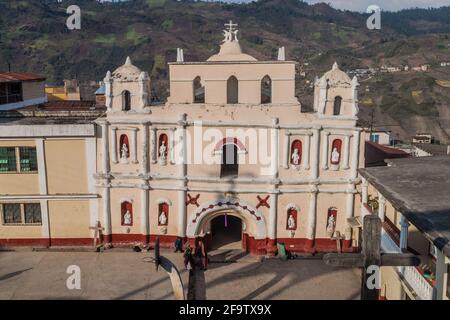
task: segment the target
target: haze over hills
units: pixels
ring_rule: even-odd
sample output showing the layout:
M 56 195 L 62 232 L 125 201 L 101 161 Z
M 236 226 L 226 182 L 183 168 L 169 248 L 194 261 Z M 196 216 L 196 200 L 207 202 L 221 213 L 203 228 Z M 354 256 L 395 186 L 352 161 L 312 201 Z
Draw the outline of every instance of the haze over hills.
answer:
M 407 139 L 418 130 L 432 132 L 439 140 L 446 142 L 450 133 L 450 80 L 450 67 L 440 67 L 441 62 L 450 62 L 449 40 L 450 32 L 450 7 L 429 10 L 415 9 L 382 14 L 382 30 L 367 30 L 366 24 L 367 15 L 334 9 L 325 4 L 310 5 L 296 0 L 264 0 L 247 4 L 166 0 L 138 0 L 121 3 L 101 3 L 91 0 L 75 1 L 82 8 L 82 30 L 70 32 L 65 25 L 68 2 L 22 0 L 18 1 L 0 0 L 0 70 L 7 70 L 9 61 L 14 71 L 29 71 L 46 75 L 49 83 L 57 83 L 66 78 L 77 78 L 83 80 L 101 80 L 107 72 L 124 63 L 126 55 L 130 55 L 134 63 L 151 74 L 156 95 L 163 100 L 167 95 L 167 62 L 176 61 L 176 47 L 184 48 L 186 61 L 205 60 L 217 51 L 222 39 L 223 24 L 231 19 L 239 23 L 241 44 L 244 50 L 258 59 L 275 59 L 278 47 L 285 45 L 288 59 L 299 61 L 298 95 L 306 111 L 311 105 L 312 91 L 310 84 L 316 75 L 322 75 L 336 60 L 344 71 L 366 68 L 431 65 L 430 72 L 418 72 L 377 73 L 360 79 L 361 118 L 367 121 L 375 109 L 375 126 L 387 127 L 397 133 L 399 138 Z M 299 75 L 305 71 L 305 78 Z

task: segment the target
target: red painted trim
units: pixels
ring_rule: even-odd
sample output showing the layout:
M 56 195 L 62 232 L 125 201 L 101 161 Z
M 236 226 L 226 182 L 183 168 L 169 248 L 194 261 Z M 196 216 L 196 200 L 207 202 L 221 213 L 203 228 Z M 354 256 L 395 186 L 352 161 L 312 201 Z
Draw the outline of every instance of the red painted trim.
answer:
M 328 239 L 316 239 L 314 240 L 302 238 L 285 238 L 256 240 L 255 238 L 244 233 L 242 239 L 243 250 L 255 255 L 275 255 L 277 248 L 277 242 L 283 242 L 287 250 L 294 253 L 306 253 L 333 252 L 337 251 L 336 241 Z M 103 243 L 110 243 L 115 246 L 149 245 L 153 247 L 158 237 L 160 240 L 160 246 L 164 248 L 173 248 L 175 241 L 178 237 L 173 235 L 153 235 L 147 236 L 140 234 L 114 234 L 112 235 L 103 235 L 102 238 Z M 39 239 L 35 238 L 33 239 L 0 239 L 0 247 L 28 246 L 33 247 L 66 246 L 93 246 L 93 238 L 57 238 L 47 239 L 43 238 Z M 351 247 L 351 240 L 342 240 L 342 252 L 357 252 L 357 248 Z M 183 238 L 183 243 L 189 243 L 192 248 L 195 242 L 195 238 Z M 209 239 L 205 239 L 207 245 Z
M 27 239 L 22 239 L 24 238 L 20 239 L 0 239 L 0 247 L 24 246 L 29 246 L 48 247 L 50 244 L 49 239 L 44 238 L 40 239 L 33 238 Z

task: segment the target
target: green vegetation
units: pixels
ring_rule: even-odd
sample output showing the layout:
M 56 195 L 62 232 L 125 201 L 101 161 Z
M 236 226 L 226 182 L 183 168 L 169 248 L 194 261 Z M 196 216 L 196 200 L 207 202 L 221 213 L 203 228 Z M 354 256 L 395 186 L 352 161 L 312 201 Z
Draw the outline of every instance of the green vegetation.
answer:
M 155 8 L 164 6 L 164 4 L 168 1 L 166 0 L 146 0 L 147 5 L 151 8 Z
M 162 27 L 164 31 L 166 31 L 170 30 L 173 26 L 173 21 L 170 19 L 166 19 L 166 21 L 165 19 L 161 25 L 161 27 Z
M 127 31 L 126 38 L 129 41 L 133 42 L 134 45 L 138 45 L 146 41 L 147 39 L 147 37 L 143 34 L 141 34 L 138 32 L 136 30 L 133 26 L 129 26 Z
M 94 40 L 94 42 L 98 43 L 107 44 L 113 44 L 116 40 L 116 36 L 113 34 L 97 34 L 97 35 Z
M 156 54 L 154 58 L 154 63 L 152 73 L 152 75 L 155 75 L 160 72 L 164 70 L 165 70 L 166 66 L 165 57 L 159 54 Z

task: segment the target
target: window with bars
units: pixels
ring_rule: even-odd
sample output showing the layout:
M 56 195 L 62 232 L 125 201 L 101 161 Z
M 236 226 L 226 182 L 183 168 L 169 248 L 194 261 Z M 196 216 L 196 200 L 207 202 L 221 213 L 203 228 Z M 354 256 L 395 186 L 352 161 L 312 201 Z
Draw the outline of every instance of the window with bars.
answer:
M 38 172 L 37 153 L 35 147 L 0 147 L 0 173 L 17 172 L 21 172 L 25 173 L 30 172 Z
M 14 82 L 12 83 L 0 83 L 0 105 L 3 104 L 15 103 L 18 102 L 23 101 L 22 83 L 18 82 Z
M 17 171 L 16 156 L 15 148 L 13 147 L 0 147 L 0 172 L 13 172 Z
M 21 208 L 20 204 L 3 204 L 2 207 L 4 224 L 17 224 L 22 223 Z
M 17 203 L 5 203 L 0 205 L 0 212 L 3 217 L 3 224 L 7 225 L 10 224 L 14 225 L 17 224 L 41 224 L 42 222 L 41 208 L 39 203 L 27 203 L 23 204 Z
M 21 172 L 38 171 L 37 162 L 36 148 L 28 147 L 21 147 L 19 148 L 20 160 L 20 170 Z
M 41 211 L 40 204 L 36 203 L 32 203 L 28 204 L 24 204 L 25 223 L 30 224 L 42 223 Z

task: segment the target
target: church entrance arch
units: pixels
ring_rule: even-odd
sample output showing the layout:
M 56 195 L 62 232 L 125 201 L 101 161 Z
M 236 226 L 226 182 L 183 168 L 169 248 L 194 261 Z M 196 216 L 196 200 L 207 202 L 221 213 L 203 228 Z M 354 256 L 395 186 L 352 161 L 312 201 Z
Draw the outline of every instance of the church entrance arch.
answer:
M 216 249 L 221 247 L 232 249 L 243 249 L 250 252 L 249 241 L 258 242 L 264 242 L 266 239 L 266 224 L 263 216 L 257 209 L 238 199 L 234 198 L 222 198 L 212 202 L 203 204 L 189 217 L 187 228 L 187 237 L 191 239 L 201 237 L 206 240 L 209 249 Z

